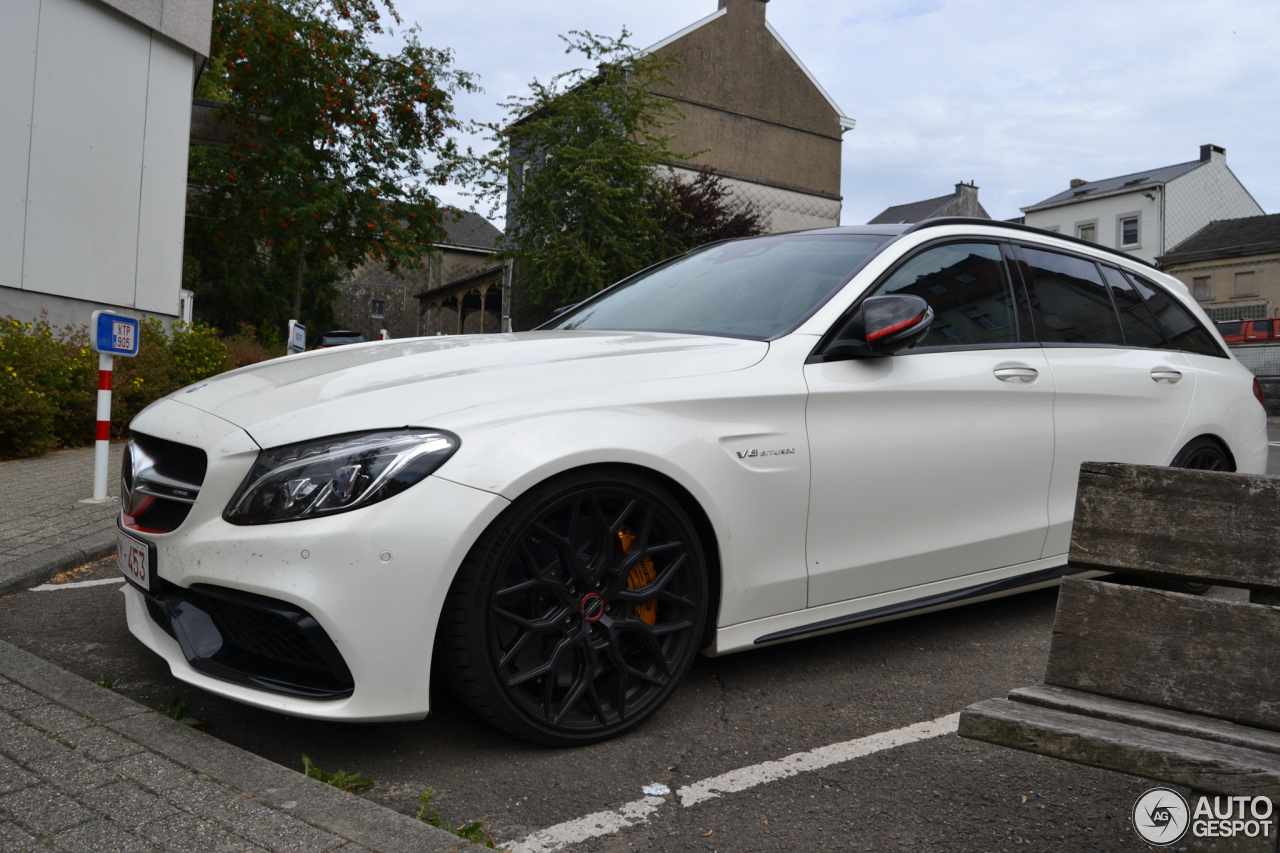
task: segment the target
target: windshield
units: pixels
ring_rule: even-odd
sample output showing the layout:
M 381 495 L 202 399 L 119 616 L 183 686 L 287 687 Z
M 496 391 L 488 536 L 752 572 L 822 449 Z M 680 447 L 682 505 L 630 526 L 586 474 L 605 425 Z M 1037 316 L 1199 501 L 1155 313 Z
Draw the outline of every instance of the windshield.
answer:
M 766 340 L 787 331 L 847 282 L 880 246 L 894 238 L 881 235 L 823 235 L 803 234 L 762 237 L 716 245 L 691 253 L 623 285 L 543 327 L 549 329 L 564 329 L 646 331 L 732 336 Z

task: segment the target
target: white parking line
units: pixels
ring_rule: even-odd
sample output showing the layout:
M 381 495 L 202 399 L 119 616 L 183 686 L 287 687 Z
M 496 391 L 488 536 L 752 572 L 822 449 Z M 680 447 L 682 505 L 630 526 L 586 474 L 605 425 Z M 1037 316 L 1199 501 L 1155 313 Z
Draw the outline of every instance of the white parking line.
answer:
M 101 579 L 77 582 L 73 582 L 57 584 L 45 584 L 29 589 L 29 591 L 52 591 L 122 583 L 126 580 L 121 576 L 120 578 Z
M 900 746 L 954 733 L 958 729 L 959 712 L 901 728 L 793 754 L 784 758 L 744 767 L 679 788 L 675 794 L 684 808 L 728 794 L 831 766 Z M 647 796 L 627 803 L 617 810 L 598 812 L 532 833 L 510 848 L 511 853 L 549 853 L 569 845 L 616 833 L 628 827 L 643 823 L 667 801 L 663 797 Z

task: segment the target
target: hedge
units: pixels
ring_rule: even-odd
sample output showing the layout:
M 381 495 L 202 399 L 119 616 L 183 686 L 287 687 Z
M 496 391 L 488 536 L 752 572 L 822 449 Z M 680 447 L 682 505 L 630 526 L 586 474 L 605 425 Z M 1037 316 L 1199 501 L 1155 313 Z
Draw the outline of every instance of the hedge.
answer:
M 90 348 L 86 326 L 68 326 L 55 331 L 43 311 L 40 318 L 27 323 L 9 317 L 0 322 L 0 459 L 36 456 L 62 446 L 82 446 L 93 442 L 95 433 L 98 356 Z M 138 357 L 115 359 L 111 437 L 125 437 L 129 421 L 148 404 L 180 388 L 232 368 L 274 357 L 272 353 L 255 343 L 253 326 L 242 326 L 240 334 L 224 341 L 212 327 L 175 322 L 168 329 L 155 317 L 142 319 Z

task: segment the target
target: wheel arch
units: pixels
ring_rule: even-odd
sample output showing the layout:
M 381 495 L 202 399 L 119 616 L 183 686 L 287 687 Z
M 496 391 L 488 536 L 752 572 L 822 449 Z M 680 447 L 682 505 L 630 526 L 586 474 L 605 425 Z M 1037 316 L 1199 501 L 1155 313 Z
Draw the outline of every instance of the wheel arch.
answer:
M 1212 432 L 1204 432 L 1191 436 L 1180 444 L 1170 460 L 1171 466 L 1183 452 L 1194 443 L 1202 439 L 1211 441 L 1219 446 L 1226 455 L 1233 471 L 1239 470 L 1236 456 L 1229 444 L 1224 438 Z

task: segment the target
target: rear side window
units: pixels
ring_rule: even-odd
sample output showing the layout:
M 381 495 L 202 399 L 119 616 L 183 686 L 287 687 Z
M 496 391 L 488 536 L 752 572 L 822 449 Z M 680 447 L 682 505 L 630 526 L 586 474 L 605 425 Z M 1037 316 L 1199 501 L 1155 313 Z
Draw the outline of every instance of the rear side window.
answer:
M 1043 343 L 1122 345 L 1124 341 L 1118 317 L 1107 289 L 1094 263 L 1077 257 L 1021 246 L 1021 251 L 1028 265 L 1031 279 L 1029 286 L 1033 317 L 1038 339 Z
M 1155 283 L 1136 275 L 1128 274 L 1138 290 L 1144 296 L 1174 348 L 1188 352 L 1221 357 L 1223 354 L 1208 331 L 1203 328 L 1189 311 Z
M 1216 326 L 1220 334 L 1225 337 L 1241 334 L 1243 325 L 1242 321 L 1235 321 L 1233 322 L 1221 323 Z
M 933 308 L 935 316 L 928 333 L 916 347 L 955 346 L 1012 343 L 1018 341 L 1008 278 L 1000 249 L 996 244 L 976 243 L 955 243 L 932 247 L 911 258 L 869 295 L 906 294 L 920 296 Z
M 1104 276 L 1111 289 L 1113 298 L 1120 316 L 1126 344 L 1131 346 L 1164 349 L 1169 347 L 1162 329 L 1143 298 L 1129 281 L 1115 268 L 1102 266 Z

